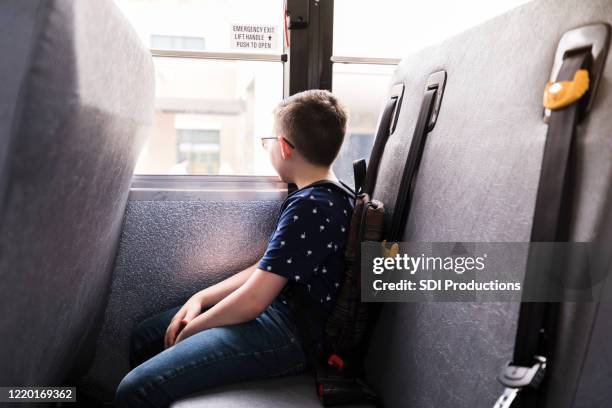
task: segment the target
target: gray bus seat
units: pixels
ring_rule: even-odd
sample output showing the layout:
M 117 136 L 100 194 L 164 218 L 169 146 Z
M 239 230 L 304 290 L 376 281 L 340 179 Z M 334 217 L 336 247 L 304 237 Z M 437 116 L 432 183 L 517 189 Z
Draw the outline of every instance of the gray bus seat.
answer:
M 320 408 L 321 404 L 316 394 L 313 376 L 309 373 L 301 375 L 284 377 L 280 378 L 249 382 L 217 388 L 182 399 L 172 404 L 171 408 L 191 408 L 199 407 L 222 408 L 226 407 L 265 408 L 273 407 L 282 408 L 291 408 L 295 407 L 306 408 Z M 357 408 L 375 407 L 371 404 L 363 403 L 352 407 Z
M 3 0 L 0 5 L 0 79 L 0 294 L 0 384 L 5 386 L 58 385 L 87 365 L 108 294 L 111 272 L 130 183 L 137 155 L 144 141 L 145 132 L 152 122 L 154 95 L 154 77 L 151 56 L 112 0 L 81 1 L 65 0 Z
M 580 1 L 574 0 L 537 0 L 403 60 L 393 77 L 393 83 L 403 82 L 406 88 L 400 118 L 384 152 L 374 197 L 389 205 L 393 205 L 397 189 L 394 180 L 399 180 L 427 78 L 433 72 L 444 69 L 448 75 L 442 106 L 434 129 L 429 133 L 416 182 L 410 215 L 403 233 L 402 241 L 441 242 L 465 241 L 494 242 L 529 242 L 543 149 L 548 127 L 543 120 L 542 94 L 550 74 L 559 38 L 570 29 L 598 22 L 612 23 L 612 3 L 607 0 Z M 466 303 L 397 303 L 384 305 L 368 352 L 366 373 L 386 406 L 431 407 L 454 406 L 461 407 L 492 406 L 503 389 L 496 378 L 505 362 L 512 358 L 519 303 Z M 602 350 L 603 340 L 611 337 L 609 306 L 593 304 L 563 304 L 559 325 L 566 330 L 553 355 L 558 357 L 550 367 L 545 393 L 549 407 L 607 407 L 612 399 L 612 388 L 603 384 L 612 377 L 612 366 L 598 363 L 594 354 L 609 356 L 612 350 L 610 343 Z M 576 202 L 570 240 L 612 242 L 612 141 L 610 131 L 612 65 L 608 60 L 593 108 L 578 129 L 576 184 L 573 193 Z
M 434 129 L 429 133 L 416 181 L 410 215 L 404 229 L 402 241 L 444 241 L 525 242 L 529 240 L 542 155 L 547 126 L 543 121 L 542 94 L 550 73 L 557 44 L 562 34 L 572 28 L 596 22 L 612 23 L 612 3 L 607 0 L 591 0 L 587 8 L 580 0 L 536 0 L 403 60 L 394 74 L 392 84 L 403 83 L 405 88 L 399 119 L 384 151 L 373 196 L 388 207 L 393 206 L 428 75 L 444 69 L 448 76 L 441 109 Z M 512 357 L 519 303 L 392 303 L 384 305 L 367 356 L 366 375 L 387 407 L 480 407 L 493 405 L 502 389 L 496 377 L 504 363 Z M 596 357 L 612 355 L 612 344 L 601 340 L 612 337 L 610 307 L 603 305 L 598 309 L 592 304 L 562 304 L 560 325 L 577 328 L 566 332 L 555 353 L 558 357 L 549 375 L 547 407 L 604 407 L 612 400 L 612 367 Z M 576 198 L 575 220 L 571 233 L 572 240 L 612 242 L 612 149 L 610 109 L 612 105 L 612 63 L 607 63 L 593 109 L 578 130 L 577 155 L 579 162 L 574 194 Z M 269 391 L 261 394 L 258 382 L 238 384 L 189 397 L 174 403 L 172 407 L 247 404 L 257 406 L 284 406 L 281 390 L 285 381 L 299 381 L 295 379 L 268 380 Z M 290 390 L 303 394 L 296 401 L 308 394 L 315 398 L 313 387 L 297 386 Z M 574 363 L 583 361 L 585 365 L 580 373 Z

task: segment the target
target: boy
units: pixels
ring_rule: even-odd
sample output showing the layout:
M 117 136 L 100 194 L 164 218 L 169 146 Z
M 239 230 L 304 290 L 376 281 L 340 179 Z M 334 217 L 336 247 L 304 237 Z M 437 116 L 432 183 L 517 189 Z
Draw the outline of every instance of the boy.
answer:
M 264 256 L 257 263 L 219 283 L 195 294 L 181 307 L 174 308 L 141 322 L 133 332 L 130 351 L 130 365 L 135 368 L 124 377 L 116 392 L 116 406 L 166 406 L 174 400 L 211 387 L 234 382 L 298 373 L 304 371 L 309 364 L 308 351 L 322 340 L 326 317 L 332 309 L 344 278 L 344 247 L 353 207 L 352 200 L 329 183 L 313 183 L 323 180 L 338 181 L 330 168 L 341 147 L 346 129 L 347 110 L 329 91 L 309 90 L 292 96 L 281 102 L 275 110 L 274 137 L 262 138 L 262 144 L 269 154 L 269 159 L 283 181 L 297 184 L 298 190 L 287 196 Z M 302 313 L 294 311 L 294 295 L 302 298 Z

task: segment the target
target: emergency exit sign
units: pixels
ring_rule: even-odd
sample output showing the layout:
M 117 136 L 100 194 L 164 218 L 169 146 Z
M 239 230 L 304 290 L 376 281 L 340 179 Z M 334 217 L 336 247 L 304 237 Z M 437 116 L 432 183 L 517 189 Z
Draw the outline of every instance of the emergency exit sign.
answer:
M 248 50 L 271 51 L 276 49 L 278 43 L 277 38 L 278 30 L 276 26 L 269 25 L 247 24 L 232 24 L 231 37 L 231 48 L 235 49 Z

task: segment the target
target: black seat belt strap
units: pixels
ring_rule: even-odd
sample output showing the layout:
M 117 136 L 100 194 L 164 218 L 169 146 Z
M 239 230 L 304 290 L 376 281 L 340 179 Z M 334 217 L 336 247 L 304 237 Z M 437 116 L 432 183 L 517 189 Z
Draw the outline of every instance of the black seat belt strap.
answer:
M 366 175 L 367 168 L 365 159 L 364 158 L 353 161 L 353 167 L 355 186 L 355 193 L 360 194 L 364 192 L 364 187 Z
M 394 207 L 390 233 L 388 237 L 388 241 L 399 241 L 407 219 L 413 190 L 414 182 L 425 144 L 428 131 L 428 125 L 436 95 L 437 89 L 426 90 L 423 97 L 419 113 L 400 183 L 396 200 Z
M 377 131 L 374 143 L 371 152 L 364 181 L 363 192 L 371 196 L 376 182 L 379 167 L 386 144 L 389 137 L 393 132 L 396 119 L 398 115 L 404 88 L 403 84 L 397 84 L 392 89 L 390 99 L 386 102 Z
M 564 242 L 568 240 L 567 231 L 569 216 L 570 196 L 568 192 L 571 176 L 570 168 L 572 153 L 575 142 L 576 127 L 584 107 L 586 98 L 582 98 L 561 109 L 552 111 L 545 143 L 531 234 L 530 242 Z M 513 360 L 504 369 L 498 379 L 506 387 L 503 394 L 497 401 L 493 408 L 524 407 L 535 407 L 537 394 L 534 392 L 543 380 L 551 348 L 550 341 L 554 331 L 558 307 L 558 302 L 521 302 Z M 580 69 L 589 69 L 591 61 L 590 49 L 565 56 L 556 81 L 557 85 L 562 81 L 572 81 Z M 529 267 L 532 255 L 528 256 L 528 272 L 524 279 L 524 290 L 532 288 L 540 281 L 537 276 L 532 276 L 537 270 Z M 520 391 L 520 398 L 515 399 Z
M 569 177 L 570 154 L 575 143 L 576 126 L 578 121 L 580 104 L 575 103 L 561 110 L 556 111 L 551 114 L 542 163 L 540 178 L 536 200 L 531 236 L 531 242 L 564 242 L 568 240 L 567 233 L 568 215 L 566 211 L 570 196 L 567 193 Z M 531 323 L 527 320 L 520 319 L 517 334 L 513 363 L 520 365 L 531 365 L 537 352 L 537 336 L 534 336 L 533 330 L 535 323 Z M 571 80 L 576 72 L 588 63 L 589 53 L 583 53 L 566 59 L 561 69 L 558 80 Z M 536 315 L 540 320 L 543 314 L 541 309 L 549 303 L 526 302 L 522 305 L 527 308 L 530 316 Z M 529 276 L 524 283 L 529 285 Z
M 413 135 L 404 167 L 393 212 L 390 231 L 386 234 L 388 239 L 382 242 L 383 256 L 390 256 L 400 248 L 395 242 L 390 248 L 386 248 L 386 241 L 399 241 L 408 216 L 414 183 L 425 145 L 427 134 L 432 130 L 438 115 L 446 80 L 446 71 L 439 71 L 434 73 L 429 77 L 421 104 Z M 373 331 L 374 324 L 381 312 L 381 303 L 372 305 L 372 319 L 365 335 L 368 344 Z
M 426 142 L 428 133 L 432 130 L 438 117 L 446 82 L 446 71 L 438 71 L 431 74 L 428 79 L 422 101 L 410 146 L 400 182 L 392 217 L 390 232 L 386 238 L 391 242 L 401 240 L 403 230 L 408 219 L 410 207 L 412 200 L 415 182 Z

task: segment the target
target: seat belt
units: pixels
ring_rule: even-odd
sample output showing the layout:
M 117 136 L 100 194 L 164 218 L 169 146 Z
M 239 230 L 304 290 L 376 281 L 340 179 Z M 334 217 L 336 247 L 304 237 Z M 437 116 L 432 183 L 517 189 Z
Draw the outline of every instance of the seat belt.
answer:
M 386 102 L 377 131 L 374 143 L 371 152 L 369 162 L 367 166 L 367 170 L 363 184 L 362 192 L 366 193 L 371 196 L 376 182 L 380 163 L 388 138 L 394 131 L 401 103 L 404 88 L 403 84 L 396 84 L 392 89 L 390 99 Z
M 401 240 L 403 231 L 408 217 L 413 194 L 416 177 L 423 153 L 428 133 L 433 129 L 438 116 L 446 81 L 446 71 L 438 71 L 429 76 L 423 97 L 410 146 L 400 182 L 393 212 L 390 230 L 386 240 L 393 242 Z M 388 250 L 383 241 L 383 251 L 388 255 L 394 255 L 400 248 L 395 244 Z
M 438 116 L 445 87 L 446 71 L 439 71 L 430 75 L 427 82 L 410 146 L 400 182 L 393 212 L 390 230 L 386 238 L 381 244 L 381 254 L 386 257 L 394 257 L 400 251 L 397 242 L 401 240 L 406 221 L 409 214 L 416 177 L 421 160 L 428 133 L 433 129 Z M 382 303 L 373 303 L 373 318 L 367 331 L 366 344 L 370 341 L 374 328 L 382 309 Z M 387 241 L 392 242 L 391 246 L 387 248 Z
M 366 173 L 367 171 L 366 160 L 362 158 L 353 162 L 353 167 L 355 186 L 355 194 L 358 195 L 363 193 L 365 184 Z
M 570 191 L 572 175 L 571 167 L 576 136 L 576 127 L 583 114 L 587 98 L 581 98 L 587 92 L 591 59 L 591 48 L 572 53 L 566 54 L 555 83 L 547 83 L 544 99 L 545 108 L 552 109 L 544 148 L 530 241 L 535 242 L 564 242 L 568 240 L 569 211 L 571 202 Z M 520 309 L 513 360 L 505 366 L 497 379 L 506 387 L 493 408 L 524 407 L 535 407 L 537 395 L 536 390 L 544 379 L 547 362 L 550 356 L 559 306 L 559 302 L 532 302 L 522 301 Z M 528 272 L 524 279 L 524 290 L 537 284 L 536 270 L 529 267 L 534 255 L 530 252 L 528 259 Z
M 433 109 L 437 89 L 427 89 L 424 94 L 414 131 L 407 158 L 403 171 L 394 208 L 390 233 L 388 238 L 391 242 L 401 240 L 401 236 L 408 216 L 415 180 L 416 176 L 423 152 L 428 132 L 428 123 Z

